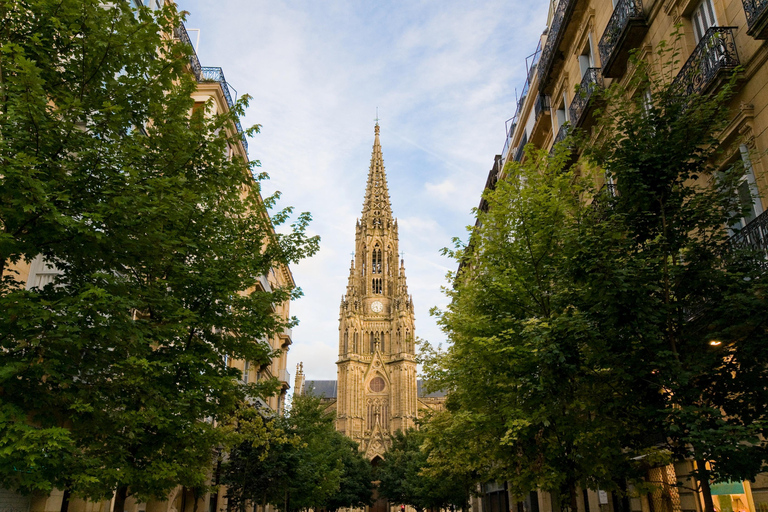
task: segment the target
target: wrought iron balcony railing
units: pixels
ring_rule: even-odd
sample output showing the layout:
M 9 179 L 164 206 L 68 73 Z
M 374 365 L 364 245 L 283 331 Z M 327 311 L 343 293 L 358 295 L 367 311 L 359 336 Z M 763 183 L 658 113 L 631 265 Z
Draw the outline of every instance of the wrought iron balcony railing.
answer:
M 578 91 L 571 104 L 569 110 L 570 119 L 574 126 L 581 126 L 587 118 L 587 114 L 589 110 L 590 102 L 596 90 L 603 87 L 603 77 L 601 72 L 601 68 L 593 68 L 587 69 L 582 78 Z
M 619 0 L 598 45 L 604 76 L 614 78 L 622 76 L 626 70 L 626 66 L 630 50 L 638 44 L 647 31 L 648 27 L 641 0 Z
M 175 38 L 188 45 L 192 49 L 189 59 L 192 72 L 195 78 L 199 82 L 217 82 L 220 84 L 227 103 L 231 110 L 234 106 L 234 102 L 230 92 L 230 87 L 224 76 L 222 68 L 218 67 L 202 67 L 197 56 L 190 38 L 183 23 L 175 28 L 174 33 Z M 244 148 L 248 152 L 248 144 L 243 129 L 239 120 L 235 121 L 236 128 L 241 137 Z
M 750 222 L 730 239 L 732 245 L 737 248 L 749 249 L 765 253 L 766 258 L 763 262 L 763 266 L 768 268 L 768 211 L 765 211 Z
M 190 38 L 183 23 L 181 23 L 174 29 L 174 34 L 175 38 L 188 45 L 192 50 L 189 59 L 192 72 L 198 82 L 202 79 L 202 68 Z
M 689 58 L 683 66 L 674 81 L 673 86 L 680 95 L 700 94 L 705 92 L 722 77 L 721 72 L 730 71 L 737 67 L 740 63 L 734 38 L 733 31 L 736 27 L 710 27 L 703 36 Z
M 201 67 L 201 77 L 198 81 L 205 82 L 218 82 L 220 85 L 228 105 L 231 110 L 235 105 L 230 91 L 230 87 L 226 80 L 221 67 Z M 242 127 L 239 119 L 235 119 L 235 125 L 237 130 L 241 137 L 244 148 L 247 152 L 248 148 L 248 144 Z
M 552 147 L 550 151 L 550 155 L 554 154 L 556 150 L 557 144 L 561 142 L 570 134 L 571 130 L 571 125 L 569 122 L 565 122 L 565 123 L 561 125 L 554 139 Z
M 747 34 L 757 39 L 768 39 L 768 0 L 742 0 L 744 10 L 746 15 L 748 26 Z
M 554 64 L 555 58 L 567 24 L 578 0 L 559 0 L 553 18 L 552 22 L 548 30 L 546 42 L 539 59 L 538 70 L 539 90 L 543 91 L 548 84 L 548 77 Z

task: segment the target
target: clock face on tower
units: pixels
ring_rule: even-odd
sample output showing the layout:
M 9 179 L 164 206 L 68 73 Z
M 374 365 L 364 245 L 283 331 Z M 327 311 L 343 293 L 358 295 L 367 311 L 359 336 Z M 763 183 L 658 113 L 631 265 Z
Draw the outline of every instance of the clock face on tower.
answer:
M 374 301 L 371 305 L 371 310 L 376 313 L 379 313 L 383 311 L 383 304 L 379 301 Z

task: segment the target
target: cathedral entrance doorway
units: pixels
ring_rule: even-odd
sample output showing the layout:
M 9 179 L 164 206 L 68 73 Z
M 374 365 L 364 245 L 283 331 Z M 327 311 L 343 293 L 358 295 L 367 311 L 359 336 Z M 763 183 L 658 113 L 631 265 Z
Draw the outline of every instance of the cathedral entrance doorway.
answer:
M 369 512 L 388 512 L 389 508 L 387 500 L 384 498 L 379 496 L 378 490 L 377 467 L 380 463 L 382 461 L 381 457 L 377 456 L 372 459 L 371 464 L 373 468 L 373 472 L 375 480 L 374 484 L 375 482 L 373 497 L 374 501 L 373 505 L 369 508 Z

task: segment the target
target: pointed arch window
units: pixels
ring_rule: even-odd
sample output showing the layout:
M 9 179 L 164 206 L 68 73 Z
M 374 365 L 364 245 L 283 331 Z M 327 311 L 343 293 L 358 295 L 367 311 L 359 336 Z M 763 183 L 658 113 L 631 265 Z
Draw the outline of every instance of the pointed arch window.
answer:
M 380 246 L 376 243 L 372 252 L 372 266 L 371 270 L 373 274 L 382 274 L 382 252 Z

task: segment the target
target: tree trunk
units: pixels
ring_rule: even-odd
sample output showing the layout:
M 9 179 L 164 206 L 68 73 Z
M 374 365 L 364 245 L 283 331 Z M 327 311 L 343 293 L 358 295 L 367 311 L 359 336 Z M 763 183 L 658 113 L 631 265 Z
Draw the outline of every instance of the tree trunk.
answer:
M 127 498 L 128 490 L 128 486 L 119 486 L 115 495 L 113 512 L 124 512 L 125 508 L 125 502 Z
M 70 501 L 70 493 L 71 495 L 69 488 L 66 488 L 63 493 L 62 502 L 60 509 L 60 512 L 68 512 L 68 509 Z
M 706 462 L 702 459 L 697 459 L 694 461 L 696 462 L 698 479 L 704 503 L 704 512 L 715 512 L 709 481 L 709 472 L 706 467 Z

